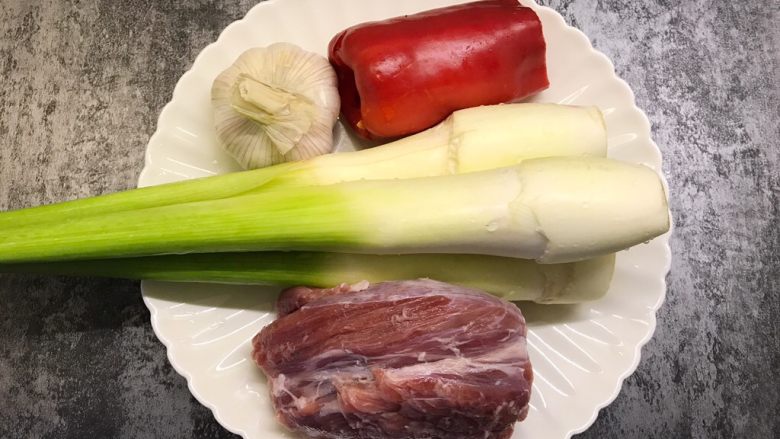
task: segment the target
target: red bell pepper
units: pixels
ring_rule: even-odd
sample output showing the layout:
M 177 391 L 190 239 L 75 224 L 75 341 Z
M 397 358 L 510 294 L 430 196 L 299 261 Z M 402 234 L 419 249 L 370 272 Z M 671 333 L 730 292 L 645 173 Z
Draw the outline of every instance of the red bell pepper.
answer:
M 548 88 L 545 54 L 546 47 L 539 18 L 533 10 L 522 6 L 515 0 L 488 0 L 447 7 L 387 20 L 356 25 L 337 34 L 329 43 L 329 58 L 337 73 L 343 119 L 361 136 L 367 138 L 390 138 L 414 133 L 435 125 L 457 109 L 519 100 Z

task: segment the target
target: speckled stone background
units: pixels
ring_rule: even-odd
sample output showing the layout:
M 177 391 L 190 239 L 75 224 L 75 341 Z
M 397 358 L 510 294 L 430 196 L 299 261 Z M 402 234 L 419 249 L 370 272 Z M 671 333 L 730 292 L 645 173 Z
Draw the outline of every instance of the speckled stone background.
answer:
M 716 0 L 578 1 L 546 1 L 592 38 L 594 45 L 614 61 L 617 71 L 634 89 L 638 102 L 652 121 L 655 140 L 663 150 L 676 226 L 667 300 L 659 312 L 656 335 L 644 349 L 639 370 L 626 381 L 620 394 L 581 438 L 780 438 L 778 374 L 780 370 L 780 194 L 780 117 L 778 85 L 780 2 L 773 0 L 720 1 Z M 132 188 L 142 167 L 145 145 L 176 82 L 202 48 L 214 40 L 227 24 L 242 17 L 255 1 L 2 0 L 0 12 L 0 211 Z M 214 421 L 210 412 L 190 396 L 185 381 L 169 367 L 163 346 L 154 338 L 137 282 L 0 275 L 0 438 L 81 438 L 85 437 L 160 438 L 234 438 Z

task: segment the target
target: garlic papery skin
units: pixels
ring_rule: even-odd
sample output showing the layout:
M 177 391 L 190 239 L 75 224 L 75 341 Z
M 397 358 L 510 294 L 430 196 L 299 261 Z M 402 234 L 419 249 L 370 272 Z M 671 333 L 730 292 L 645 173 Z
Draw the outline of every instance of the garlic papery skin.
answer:
M 340 104 L 335 72 L 326 58 L 288 43 L 276 43 L 267 47 L 249 49 L 238 57 L 234 64 L 220 74 L 213 83 L 211 93 L 215 125 L 218 140 L 222 147 L 245 169 L 254 169 L 284 162 L 302 160 L 333 151 L 333 127 L 338 117 Z

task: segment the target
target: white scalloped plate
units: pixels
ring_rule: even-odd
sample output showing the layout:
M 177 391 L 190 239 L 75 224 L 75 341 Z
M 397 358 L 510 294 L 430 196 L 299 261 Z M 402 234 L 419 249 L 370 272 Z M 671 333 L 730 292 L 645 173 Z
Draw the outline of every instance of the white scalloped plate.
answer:
M 668 234 L 619 254 L 613 283 L 605 299 L 579 306 L 543 306 L 526 304 L 521 307 L 529 323 L 528 343 L 535 374 L 531 411 L 526 421 L 518 424 L 513 438 L 566 438 L 589 427 L 599 411 L 616 397 L 625 378 L 637 368 L 641 347 L 650 339 L 655 327 L 655 313 L 665 297 L 665 277 L 671 262 Z M 391 1 L 331 0 L 326 3 L 314 0 L 273 0 L 256 5 L 243 19 L 228 26 L 217 41 L 200 52 L 191 69 L 178 82 L 171 101 L 160 114 L 157 130 L 148 145 L 145 167 L 139 179 L 139 187 L 234 171 L 240 168 L 217 147 L 208 97 L 212 80 L 246 49 L 284 40 L 324 55 L 330 37 L 344 28 L 357 23 L 417 12 L 463 1 L 443 0 L 397 0 Z M 211 410 L 224 428 L 248 438 L 266 439 L 295 436 L 282 430 L 275 421 L 263 376 L 250 359 L 250 338 L 274 318 L 273 303 L 278 290 L 267 288 L 144 282 L 141 286 L 155 332 L 167 348 L 172 366 L 187 379 L 192 394 Z M 662 155 L 651 139 L 649 121 L 635 105 L 630 87 L 616 76 L 610 60 L 593 49 L 586 35 L 566 25 L 562 17 L 551 9 L 533 4 L 543 23 L 548 49 L 548 64 L 551 87 L 533 99 L 537 101 L 599 106 L 605 115 L 609 133 L 609 156 L 618 159 L 648 165 L 660 172 Z M 350 137 L 338 135 L 340 151 L 352 149 Z

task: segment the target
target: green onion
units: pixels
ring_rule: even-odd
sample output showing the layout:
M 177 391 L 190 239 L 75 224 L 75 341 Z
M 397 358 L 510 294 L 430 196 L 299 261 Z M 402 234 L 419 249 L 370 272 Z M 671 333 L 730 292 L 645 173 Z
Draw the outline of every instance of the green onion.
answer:
M 573 263 L 540 265 L 528 260 L 479 255 L 370 255 L 339 253 L 295 252 L 258 252 L 254 253 L 234 253 L 175 255 L 117 259 L 76 261 L 41 264 L 20 264 L 0 265 L 0 272 L 34 273 L 97 276 L 168 281 L 274 285 L 306 285 L 316 287 L 332 287 L 341 283 L 375 282 L 421 278 L 428 278 L 480 289 L 510 300 L 526 300 L 544 303 L 570 303 L 597 299 L 607 292 L 613 272 L 615 257 L 611 255 Z
M 606 156 L 606 132 L 603 119 L 598 109 L 547 104 L 509 104 L 472 108 L 458 111 L 436 127 L 389 144 L 356 152 L 323 155 L 307 161 L 289 163 L 255 170 L 168 184 L 51 205 L 0 213 L 0 230 L 43 223 L 60 223 L 67 220 L 162 206 L 228 198 L 266 189 L 296 186 L 318 186 L 348 181 L 411 178 L 457 174 L 512 165 L 529 158 L 552 156 Z
M 325 251 L 378 254 L 439 253 L 479 254 L 532 259 L 544 263 L 570 262 L 608 254 L 648 240 L 668 230 L 669 220 L 665 191 L 657 173 L 646 167 L 600 158 L 554 157 L 522 161 L 521 165 L 460 175 L 398 180 L 355 181 L 324 186 L 283 187 L 221 199 L 134 210 L 0 230 L 0 263 L 34 262 L 190 253 L 284 250 Z

